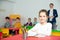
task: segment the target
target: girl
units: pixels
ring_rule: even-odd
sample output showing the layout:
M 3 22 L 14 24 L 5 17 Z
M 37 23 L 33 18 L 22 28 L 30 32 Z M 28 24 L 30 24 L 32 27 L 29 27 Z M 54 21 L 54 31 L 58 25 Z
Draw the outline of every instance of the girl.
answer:
M 43 10 L 39 11 L 39 18 L 40 22 L 35 25 L 32 29 L 28 31 L 28 36 L 32 36 L 39 37 L 43 37 L 50 36 L 51 35 L 52 25 L 51 23 L 47 23 L 48 15 L 47 11 L 45 9 L 41 9 Z

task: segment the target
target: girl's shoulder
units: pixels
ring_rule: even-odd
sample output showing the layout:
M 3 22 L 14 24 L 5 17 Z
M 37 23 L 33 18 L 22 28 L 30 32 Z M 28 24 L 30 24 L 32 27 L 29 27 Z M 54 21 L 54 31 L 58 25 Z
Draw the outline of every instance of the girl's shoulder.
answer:
M 47 26 L 52 27 L 52 24 L 51 23 L 47 23 Z
M 51 23 L 47 23 L 49 25 L 53 25 Z
M 45 24 L 48 26 L 52 26 L 52 24 L 50 23 Z M 34 26 L 42 26 L 40 25 L 42 24 L 38 23 Z

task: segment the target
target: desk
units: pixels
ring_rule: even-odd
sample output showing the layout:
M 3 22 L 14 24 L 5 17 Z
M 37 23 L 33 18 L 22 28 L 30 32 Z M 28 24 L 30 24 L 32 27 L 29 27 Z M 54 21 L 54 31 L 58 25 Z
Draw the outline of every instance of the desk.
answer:
M 48 37 L 42 37 L 44 38 L 40 37 L 42 38 L 32 37 L 28 37 L 27 40 L 60 40 L 60 36 L 52 36 Z M 12 36 L 7 38 L 3 38 L 2 40 L 23 40 L 23 36 L 21 35 L 14 35 L 16 36 Z
M 22 34 L 22 30 L 19 28 L 0 28 L 1 29 L 3 34 L 9 35 L 9 30 L 15 30 L 16 32 L 15 33 L 17 34 L 17 30 L 19 30 L 19 34 Z
M 19 29 L 19 34 L 22 34 L 23 33 L 21 29 L 20 28 L 0 28 L 2 31 L 2 33 L 6 34 L 5 33 L 8 35 L 9 35 L 9 30 L 18 30 Z M 58 33 L 58 31 L 54 31 L 53 29 L 52 34 L 54 36 L 60 36 L 60 31 L 60 29 Z M 17 35 L 17 32 L 16 33 Z
M 15 31 L 15 34 L 19 34 L 19 28 L 9 28 L 10 33 L 9 33 L 10 35 L 13 30 Z

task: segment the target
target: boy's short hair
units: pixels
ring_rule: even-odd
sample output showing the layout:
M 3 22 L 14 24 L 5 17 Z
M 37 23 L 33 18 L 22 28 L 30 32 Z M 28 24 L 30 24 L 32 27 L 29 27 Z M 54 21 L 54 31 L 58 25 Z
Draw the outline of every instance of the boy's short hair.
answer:
M 48 5 L 52 5 L 55 6 L 53 5 L 55 4 L 51 3 Z
M 36 17 L 33 18 L 38 19 Z
M 31 18 L 28 18 L 28 20 L 31 20 Z
M 18 16 L 16 19 L 20 20 L 20 18 Z
M 47 17 L 48 15 L 48 11 L 44 9 L 43 9 L 39 11 L 39 17 L 41 12 L 45 12 Z
M 4 18 L 10 20 L 10 18 L 8 17 L 6 17 Z

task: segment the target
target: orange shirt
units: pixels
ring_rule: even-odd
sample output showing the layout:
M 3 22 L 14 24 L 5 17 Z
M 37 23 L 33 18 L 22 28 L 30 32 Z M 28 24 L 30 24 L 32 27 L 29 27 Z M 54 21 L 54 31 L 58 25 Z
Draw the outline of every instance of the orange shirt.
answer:
M 15 28 L 21 28 L 21 26 L 22 26 L 20 22 L 16 22 L 14 25 Z

